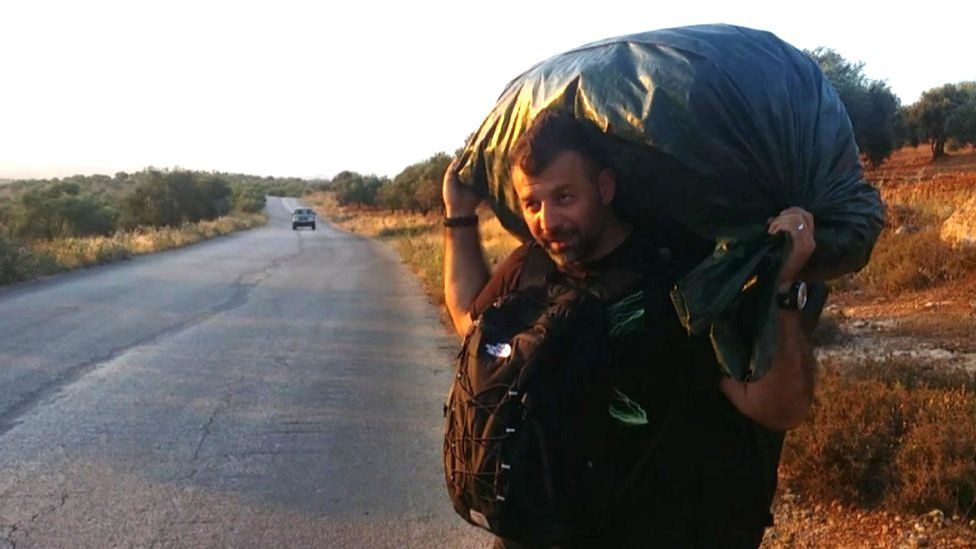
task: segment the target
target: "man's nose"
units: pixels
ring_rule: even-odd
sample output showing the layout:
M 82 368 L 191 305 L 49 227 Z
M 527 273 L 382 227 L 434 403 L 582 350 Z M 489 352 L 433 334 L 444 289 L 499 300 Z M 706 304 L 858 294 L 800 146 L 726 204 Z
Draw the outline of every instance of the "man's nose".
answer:
M 556 210 L 549 205 L 544 203 L 541 207 L 539 213 L 539 220 L 541 231 L 548 233 L 558 226 L 559 219 Z

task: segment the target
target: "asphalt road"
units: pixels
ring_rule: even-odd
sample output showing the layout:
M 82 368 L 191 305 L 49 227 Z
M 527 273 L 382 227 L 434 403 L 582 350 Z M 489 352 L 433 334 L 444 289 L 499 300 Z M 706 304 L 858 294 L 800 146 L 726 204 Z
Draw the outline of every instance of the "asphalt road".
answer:
M 456 340 L 440 326 L 437 312 L 393 252 L 379 244 L 339 232 L 320 220 L 318 230 L 291 230 L 288 213 L 298 202 L 271 198 L 267 226 L 177 250 L 0 289 L 0 549 L 79 547 L 390 547 L 487 547 L 489 538 L 454 515 L 444 490 L 440 456 L 443 398 L 449 383 Z

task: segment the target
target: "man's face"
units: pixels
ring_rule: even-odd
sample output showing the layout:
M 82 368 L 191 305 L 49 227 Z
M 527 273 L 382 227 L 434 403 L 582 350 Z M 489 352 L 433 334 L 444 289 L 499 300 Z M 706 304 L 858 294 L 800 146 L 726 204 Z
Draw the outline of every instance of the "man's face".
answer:
M 519 198 L 523 217 L 533 237 L 549 254 L 557 264 L 562 265 L 588 261 L 601 244 L 611 211 L 609 206 L 613 197 L 614 187 L 614 175 L 609 169 L 593 176 L 583 156 L 575 152 L 569 151 L 559 154 L 547 168 L 537 176 L 528 176 L 517 167 L 513 171 L 514 187 Z

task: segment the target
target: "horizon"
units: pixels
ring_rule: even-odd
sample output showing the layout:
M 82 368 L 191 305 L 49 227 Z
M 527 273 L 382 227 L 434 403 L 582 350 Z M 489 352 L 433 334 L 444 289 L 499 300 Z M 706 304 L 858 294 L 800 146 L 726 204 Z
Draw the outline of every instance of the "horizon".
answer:
M 149 167 L 170 166 L 197 171 L 327 180 L 343 170 L 389 177 L 437 153 L 455 151 L 487 115 L 505 84 L 535 63 L 579 45 L 613 36 L 683 25 L 722 22 L 767 30 L 799 49 L 832 48 L 851 63 L 862 62 L 868 79 L 885 81 L 906 106 L 928 89 L 976 78 L 965 62 L 966 18 L 945 15 L 965 11 L 963 2 L 943 4 L 938 13 L 901 11 L 830 1 L 798 16 L 787 14 L 788 6 L 771 2 L 724 3 L 706 2 L 689 11 L 628 1 L 612 1 L 592 10 L 501 1 L 491 7 L 459 6 L 438 0 L 419 4 L 390 6 L 367 1 L 339 10 L 296 1 L 244 5 L 223 1 L 200 3 L 179 0 L 163 6 L 141 6 L 115 0 L 98 0 L 81 5 L 61 0 L 44 0 L 0 7 L 0 50 L 19 54 L 0 59 L 7 82 L 0 90 L 0 180 L 35 179 L 140 171 Z

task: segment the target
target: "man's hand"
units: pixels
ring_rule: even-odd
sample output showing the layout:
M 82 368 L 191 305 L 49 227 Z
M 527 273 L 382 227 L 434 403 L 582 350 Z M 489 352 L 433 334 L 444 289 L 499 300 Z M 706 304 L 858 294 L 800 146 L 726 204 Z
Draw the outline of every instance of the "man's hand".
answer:
M 446 210 L 446 216 L 451 217 L 457 217 L 475 215 L 477 207 L 482 199 L 471 189 L 463 185 L 458 178 L 457 172 L 459 165 L 459 158 L 455 157 L 445 171 L 442 186 L 442 194 Z
M 816 248 L 814 219 L 811 213 L 799 207 L 792 207 L 783 211 L 769 222 L 768 234 L 787 233 L 791 240 L 790 254 L 784 262 L 779 273 L 778 285 L 789 284 L 797 280 Z

